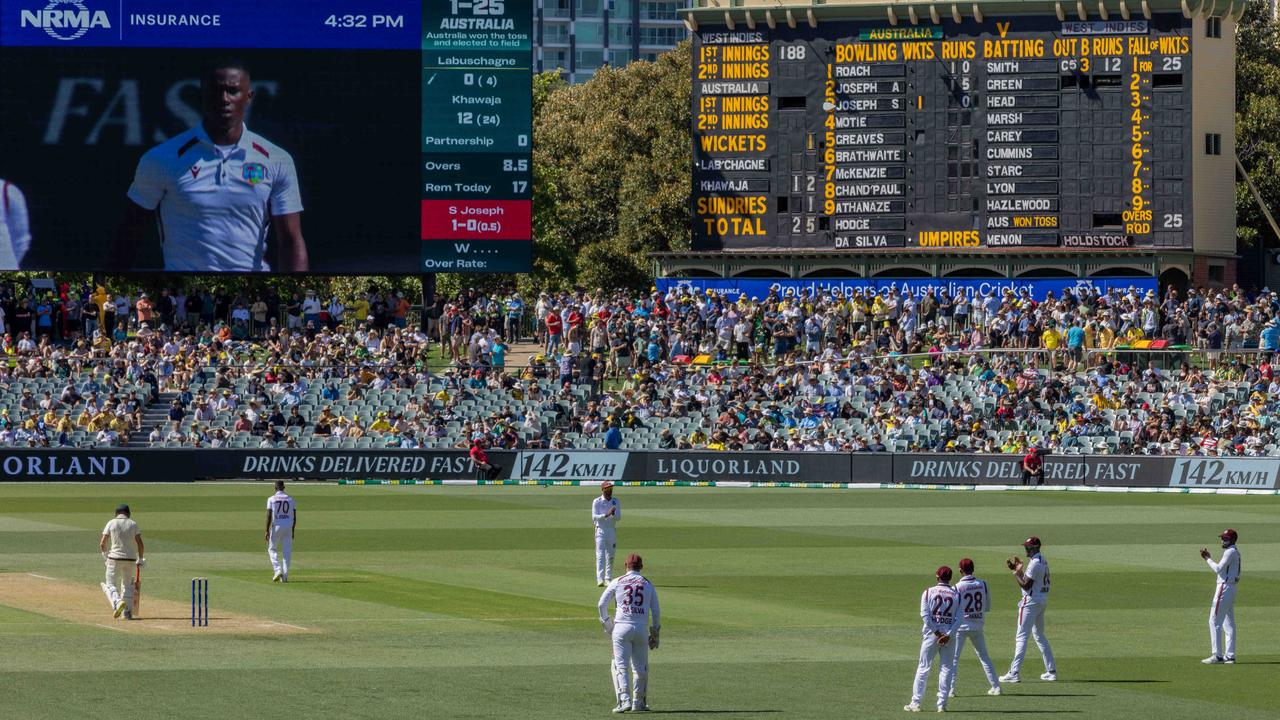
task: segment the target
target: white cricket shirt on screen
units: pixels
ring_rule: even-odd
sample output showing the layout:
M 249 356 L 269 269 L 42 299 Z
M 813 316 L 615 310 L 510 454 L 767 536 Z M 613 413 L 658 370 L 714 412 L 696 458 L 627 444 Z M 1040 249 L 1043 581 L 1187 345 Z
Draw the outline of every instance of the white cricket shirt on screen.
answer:
M 149 150 L 140 160 L 127 197 L 141 207 L 157 212 L 166 271 L 270 271 L 265 256 L 266 239 L 271 217 L 303 211 L 294 162 L 289 153 L 244 127 L 238 145 L 221 147 L 214 144 L 201 124 Z
M 29 249 L 31 242 L 28 211 L 24 195 L 19 188 L 6 180 L 0 179 L 0 270 L 14 270 L 20 268 L 20 262 Z

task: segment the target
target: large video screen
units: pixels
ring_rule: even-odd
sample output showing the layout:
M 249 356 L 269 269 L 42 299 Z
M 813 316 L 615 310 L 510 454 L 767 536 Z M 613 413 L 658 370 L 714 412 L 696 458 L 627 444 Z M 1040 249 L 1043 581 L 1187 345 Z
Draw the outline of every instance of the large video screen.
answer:
M 531 0 L 387 0 L 375 5 L 354 0 L 4 0 L 0 10 L 0 269 L 353 274 L 528 271 L 531 260 Z
M 731 29 L 703 25 L 693 37 L 693 238 L 700 250 L 791 248 L 821 250 L 969 249 L 994 252 L 1048 247 L 1087 251 L 1191 247 L 1191 24 L 1180 15 L 1161 14 L 1146 18 L 1079 21 L 1027 15 L 893 26 L 882 20 Z

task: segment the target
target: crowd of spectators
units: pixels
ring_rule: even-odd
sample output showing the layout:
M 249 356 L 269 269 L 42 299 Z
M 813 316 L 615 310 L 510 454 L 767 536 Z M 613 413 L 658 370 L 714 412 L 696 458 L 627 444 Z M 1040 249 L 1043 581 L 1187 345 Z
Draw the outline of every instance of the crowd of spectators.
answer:
M 313 294 L 234 296 L 197 291 L 113 296 L 101 288 L 58 300 L 36 297 L 0 301 L 5 367 L 0 368 L 0 444 L 240 447 L 583 447 L 819 451 L 1056 452 L 1270 455 L 1280 435 L 1280 380 L 1273 372 L 1274 353 L 1280 349 L 1280 296 L 1239 289 L 1154 293 L 1131 289 L 1100 293 L 1088 287 L 1036 302 L 1025 291 L 968 296 L 815 292 L 798 296 L 736 297 L 677 288 L 665 293 L 591 292 L 540 294 L 464 292 L 421 309 L 420 327 L 407 299 L 393 292 L 322 301 Z M 528 361 L 507 367 L 512 346 L 533 349 Z M 1148 355 L 1150 340 L 1189 352 Z

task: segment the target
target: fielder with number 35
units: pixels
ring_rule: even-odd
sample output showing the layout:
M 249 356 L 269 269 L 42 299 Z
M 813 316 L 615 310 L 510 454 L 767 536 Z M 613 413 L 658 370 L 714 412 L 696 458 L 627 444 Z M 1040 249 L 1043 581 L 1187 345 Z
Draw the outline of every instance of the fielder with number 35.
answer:
M 607 634 L 611 636 L 613 651 L 613 678 L 617 704 L 612 712 L 648 711 L 647 698 L 648 650 L 659 647 L 660 613 L 657 594 L 652 584 L 639 573 L 644 563 L 639 555 L 631 553 L 625 561 L 626 574 L 610 582 L 600 598 L 598 605 L 600 620 Z M 608 603 L 615 602 L 616 609 L 612 621 L 608 615 Z

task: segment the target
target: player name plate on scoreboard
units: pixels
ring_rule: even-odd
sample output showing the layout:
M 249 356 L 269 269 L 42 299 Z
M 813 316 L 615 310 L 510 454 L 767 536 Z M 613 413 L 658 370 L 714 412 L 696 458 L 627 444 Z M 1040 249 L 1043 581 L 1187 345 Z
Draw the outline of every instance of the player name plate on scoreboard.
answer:
M 826 250 L 902 248 L 935 250 L 1057 248 L 1091 251 L 1150 247 L 1191 248 L 1191 23 L 1178 14 L 1156 14 L 1151 19 L 1065 22 L 1050 16 L 1009 16 L 931 26 L 892 26 L 882 21 L 836 21 L 731 31 L 703 23 L 693 43 L 693 246 L 695 250 L 801 249 Z

